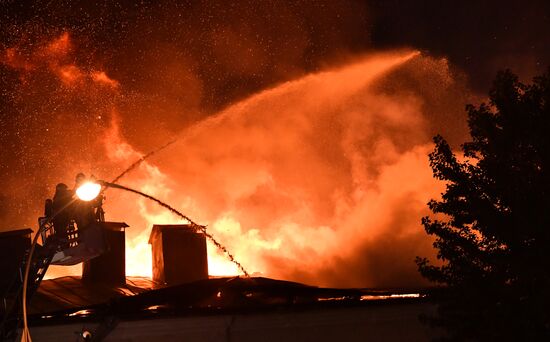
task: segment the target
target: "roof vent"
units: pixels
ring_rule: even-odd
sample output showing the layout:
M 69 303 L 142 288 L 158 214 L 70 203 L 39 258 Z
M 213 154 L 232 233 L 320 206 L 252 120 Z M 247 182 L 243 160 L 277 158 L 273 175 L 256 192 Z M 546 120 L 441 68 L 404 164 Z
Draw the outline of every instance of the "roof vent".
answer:
M 172 285 L 186 283 L 198 280 L 208 279 L 208 270 L 206 240 L 204 234 L 198 232 L 189 225 L 154 225 L 150 237 L 149 242 L 152 246 L 153 281 L 161 284 Z
M 89 283 L 102 283 L 112 285 L 123 285 L 126 283 L 125 266 L 125 229 L 129 226 L 123 222 L 100 222 L 99 224 L 102 226 L 103 234 L 107 247 L 107 251 L 99 256 L 83 263 L 82 274 L 82 281 Z

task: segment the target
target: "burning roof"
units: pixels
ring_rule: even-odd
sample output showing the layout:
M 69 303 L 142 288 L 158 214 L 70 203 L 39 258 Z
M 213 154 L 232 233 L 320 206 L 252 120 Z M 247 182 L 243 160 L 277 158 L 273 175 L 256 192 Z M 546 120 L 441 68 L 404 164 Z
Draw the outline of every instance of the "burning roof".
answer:
M 318 341 L 330 341 L 338 336 L 350 341 L 360 341 L 370 338 L 379 340 L 398 341 L 405 339 L 427 340 L 438 333 L 419 323 L 418 314 L 432 314 L 436 307 L 424 292 L 402 293 L 361 289 L 340 289 L 322 288 L 291 282 L 258 277 L 247 278 L 235 277 L 220 277 L 140 292 L 134 285 L 147 286 L 147 280 L 129 277 L 126 289 L 111 290 L 111 298 L 102 303 L 97 303 L 82 290 L 68 291 L 69 284 L 76 284 L 79 279 L 65 278 L 44 281 L 50 290 L 42 292 L 40 301 L 54 297 L 77 301 L 87 305 L 46 312 L 37 312 L 29 318 L 34 337 L 47 341 L 63 340 L 76 335 L 116 340 L 149 341 L 155 338 L 192 341 L 237 339 L 245 341 L 264 340 L 301 341 L 308 338 Z M 94 298 L 99 299 L 99 290 Z
M 244 278 L 240 277 L 225 277 L 213 278 L 172 286 L 164 286 L 142 277 L 127 277 L 127 285 L 117 286 L 102 284 L 86 284 L 76 277 L 63 277 L 49 280 L 44 280 L 32 303 L 32 311 L 35 323 L 44 324 L 49 320 L 56 322 L 73 317 L 101 317 L 107 315 L 134 316 L 169 315 L 179 313 L 202 313 L 210 311 L 241 311 L 271 309 L 282 306 L 291 307 L 301 307 L 342 305 L 355 306 L 378 300 L 421 300 L 426 296 L 427 290 L 399 290 L 347 289 L 323 288 L 292 282 L 259 277 Z

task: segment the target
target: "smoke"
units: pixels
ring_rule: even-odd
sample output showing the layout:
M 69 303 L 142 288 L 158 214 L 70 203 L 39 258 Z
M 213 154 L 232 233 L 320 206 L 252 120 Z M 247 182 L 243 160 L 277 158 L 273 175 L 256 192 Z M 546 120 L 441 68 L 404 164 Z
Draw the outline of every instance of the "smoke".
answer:
M 207 228 L 247 270 L 268 276 L 328 286 L 415 286 L 425 284 L 417 273 L 413 260 L 416 255 L 433 255 L 431 244 L 420 225 L 420 217 L 426 213 L 426 202 L 442 190 L 432 178 L 427 159 L 431 147 L 430 138 L 435 132 L 448 131 L 458 140 L 465 134 L 462 107 L 469 97 L 463 79 L 450 71 L 447 61 L 408 51 L 398 51 L 357 56 L 344 65 L 301 76 L 234 102 L 218 113 L 207 116 L 201 112 L 202 85 L 195 74 L 170 65 L 151 69 L 151 81 L 168 75 L 183 82 L 172 89 L 178 93 L 190 89 L 183 102 L 191 105 L 190 116 L 180 117 L 182 102 L 170 100 L 172 90 L 152 81 L 144 89 L 156 88 L 153 94 L 127 86 L 128 81 L 113 76 L 99 64 L 79 58 L 78 46 L 70 34 L 61 33 L 54 39 L 43 40 L 40 44 L 18 44 L 3 51 L 2 67 L 9 72 L 15 85 L 11 92 L 20 130 L 11 132 L 11 139 L 18 139 L 15 162 L 8 163 L 4 201 L 18 204 L 22 216 L 36 217 L 36 202 L 51 196 L 55 183 L 63 181 L 69 184 L 76 172 L 94 173 L 98 178 L 111 179 L 142 156 L 141 150 L 151 150 L 178 136 L 177 141 L 143 163 L 125 178 L 124 184 L 154 196 L 175 207 Z M 131 194 L 109 191 L 105 207 L 108 219 L 127 221 L 127 274 L 150 275 L 151 259 L 147 242 L 152 224 L 180 222 L 169 213 Z M 210 274 L 236 274 L 239 270 L 209 245 Z
M 427 214 L 426 202 L 442 190 L 432 177 L 426 156 L 432 147 L 430 139 L 441 122 L 461 120 L 446 113 L 437 114 L 427 108 L 445 108 L 452 113 L 458 112 L 467 95 L 464 85 L 452 78 L 446 61 L 406 52 L 371 54 L 343 67 L 309 75 L 261 92 L 231 106 L 223 111 L 184 130 L 179 140 L 153 159 L 157 174 L 141 175 L 146 178 L 128 180 L 135 186 L 147 184 L 147 190 L 181 209 L 200 223 L 209 225 L 209 229 L 248 270 L 268 276 L 331 286 L 378 286 L 389 287 L 426 285 L 417 273 L 413 260 L 416 255 L 433 255 L 431 244 L 420 225 L 420 216 Z M 238 273 L 236 269 L 213 249 L 209 249 L 211 273 Z M 152 223 L 173 222 L 173 218 L 142 202 L 139 215 Z M 402 82 L 408 78 L 414 80 L 413 84 L 427 82 L 438 87 L 409 88 L 411 82 Z
M 465 84 L 484 94 L 497 68 L 512 67 L 526 78 L 545 67 L 549 49 L 545 40 L 547 1 L 501 5 L 483 2 L 473 8 L 430 1 L 424 3 L 335 1 L 209 1 L 193 2 L 144 0 L 138 6 L 107 2 L 49 2 L 33 6 L 15 1 L 2 1 L 0 60 L 0 216 L 3 230 L 25 226 L 35 227 L 44 199 L 50 197 L 58 181 L 72 185 L 74 175 L 81 171 L 109 181 L 149 152 L 176 138 L 177 142 L 149 158 L 124 177 L 124 184 L 164 200 L 208 228 L 248 270 L 270 276 L 330 286 L 414 286 L 423 284 L 412 261 L 415 255 L 432 255 L 433 249 L 418 220 L 427 213 L 426 202 L 442 191 L 432 178 L 427 159 L 433 134 L 441 133 L 456 147 L 467 134 L 463 104 L 475 101 Z M 152 223 L 177 223 L 177 217 L 131 194 L 109 190 L 105 208 L 109 219 L 127 221 L 127 274 L 151 274 L 151 260 L 148 239 Z M 238 273 L 226 258 L 209 245 L 210 274 Z M 421 55 L 408 51 L 373 53 L 377 49 L 404 46 L 431 51 Z
M 32 39 L 23 36 L 17 44 L 0 51 L 1 86 L 3 90 L 1 120 L 2 125 L 0 183 L 2 190 L 1 205 L 4 210 L 2 217 L 4 229 L 15 226 L 32 226 L 36 223 L 37 211 L 43 200 L 51 195 L 56 183 L 63 181 L 71 186 L 76 170 L 80 169 L 98 174 L 105 170 L 102 160 L 103 150 L 96 147 L 101 144 L 103 132 L 110 122 L 110 112 L 120 94 L 118 82 L 110 78 L 99 66 L 79 61 L 76 57 L 77 47 L 67 32 L 45 39 Z

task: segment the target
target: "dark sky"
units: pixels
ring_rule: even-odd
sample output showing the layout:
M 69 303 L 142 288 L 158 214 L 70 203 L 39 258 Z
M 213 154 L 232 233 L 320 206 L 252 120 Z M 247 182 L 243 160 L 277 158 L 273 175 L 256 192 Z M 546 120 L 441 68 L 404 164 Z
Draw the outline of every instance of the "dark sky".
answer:
M 2 55 L 0 66 L 0 109 L 1 145 L 0 186 L 5 190 L 0 197 L 0 215 L 8 225 L 29 225 L 35 220 L 21 219 L 38 199 L 26 200 L 28 191 L 42 198 L 47 197 L 66 158 L 62 145 L 80 139 L 91 139 L 107 124 L 95 118 L 95 111 L 109 107 L 114 100 L 126 122 L 125 133 L 139 149 L 163 143 L 164 137 L 146 144 L 138 138 L 144 127 L 177 131 L 189 124 L 259 90 L 328 66 L 342 63 L 360 54 L 378 50 L 405 47 L 419 49 L 431 55 L 448 58 L 455 72 L 466 74 L 470 88 L 477 93 L 485 95 L 497 69 L 510 68 L 526 80 L 546 69 L 550 61 L 550 1 L 334 1 L 304 0 L 294 1 L 36 1 L 1 0 L 0 5 L 0 48 Z M 38 61 L 37 49 L 43 41 L 58 37 L 68 31 L 74 46 L 70 62 L 89 70 L 105 70 L 109 76 L 124 85 L 125 96 L 113 99 L 107 96 L 73 96 L 64 89 L 50 89 L 51 81 L 40 64 L 31 76 L 25 76 L 5 63 L 7 49 L 16 47 L 23 57 Z M 65 131 L 60 129 L 59 114 L 70 109 L 75 112 L 76 123 L 67 124 Z M 43 128 L 53 121 L 59 123 L 55 132 Z
M 40 1 L 33 4 L 29 2 L 4 0 L 1 6 L 2 45 L 9 46 L 22 40 L 22 36 L 38 37 L 67 29 L 86 47 L 86 58 L 102 63 L 118 79 L 129 86 L 143 87 L 143 81 L 152 76 L 144 69 L 151 54 L 174 53 L 173 59 L 191 57 L 205 88 L 200 100 L 202 108 L 217 108 L 267 85 L 294 77 L 298 74 L 344 58 L 348 54 L 376 49 L 408 46 L 426 51 L 431 54 L 448 57 L 454 66 L 467 73 L 473 88 L 485 93 L 497 69 L 509 68 L 528 77 L 545 70 L 550 59 L 550 3 L 544 0 L 524 1 L 410 1 L 382 0 L 360 1 L 318 1 L 314 0 L 284 1 L 94 1 Z M 222 49 L 252 49 L 258 56 L 258 65 L 235 66 L 243 60 L 220 57 Z M 131 69 L 129 63 L 135 63 Z
M 408 45 L 428 51 L 432 54 L 448 57 L 452 64 L 469 74 L 471 88 L 486 93 L 497 70 L 507 68 L 525 77 L 527 82 L 534 75 L 544 72 L 550 63 L 550 2 L 545 1 L 390 1 L 369 1 L 374 20 L 372 38 L 375 46 L 382 47 Z

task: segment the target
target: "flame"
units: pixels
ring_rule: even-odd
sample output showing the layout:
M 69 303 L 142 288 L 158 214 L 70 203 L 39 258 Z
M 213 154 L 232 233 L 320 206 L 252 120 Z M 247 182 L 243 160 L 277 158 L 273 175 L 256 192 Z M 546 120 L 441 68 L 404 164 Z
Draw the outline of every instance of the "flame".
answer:
M 196 213 L 249 271 L 277 277 L 327 285 L 344 284 L 348 286 L 371 285 L 415 276 L 413 257 L 429 247 L 430 241 L 424 236 L 418 219 L 427 201 L 440 189 L 434 184 L 426 156 L 432 147 L 424 138 L 425 122 L 416 97 L 400 98 L 379 94 L 372 90 L 373 84 L 394 68 L 418 56 L 413 52 L 369 56 L 346 67 L 310 75 L 262 92 L 229 107 L 219 114 L 201 122 L 185 131 L 181 140 L 171 151 L 161 155 L 155 165 L 162 165 L 167 179 L 172 179 L 170 203 L 181 203 L 180 208 Z M 345 265 L 362 253 L 376 253 L 370 259 L 385 264 L 391 256 L 383 257 L 390 246 L 379 243 L 388 241 L 400 250 L 391 266 L 405 275 L 388 272 L 387 279 L 377 278 L 384 265 L 362 265 L 363 273 L 353 271 L 354 265 Z M 217 255 L 210 250 L 210 273 L 221 274 L 235 273 L 235 267 L 225 260 L 213 260 Z M 183 161 L 174 160 L 173 156 L 184 156 Z M 404 142 L 399 143 L 400 134 L 407 137 Z
M 419 212 L 435 189 L 426 157 L 431 145 L 422 142 L 415 130 L 423 130 L 423 119 L 415 98 L 396 100 L 372 93 L 369 86 L 390 70 L 418 56 L 417 52 L 370 56 L 359 62 L 342 68 L 310 75 L 265 91 L 232 106 L 218 114 L 189 128 L 171 150 L 161 154 L 157 162 L 146 161 L 122 183 L 166 201 L 202 223 L 208 224 L 209 231 L 232 252 L 247 269 L 258 274 L 308 281 L 303 275 L 307 271 L 317 273 L 336 260 L 353 259 L 365 244 L 382 238 L 396 221 L 391 210 L 398 211 L 400 205 L 413 212 Z M 131 227 L 127 232 L 127 275 L 151 276 L 151 249 L 148 240 L 152 224 L 184 223 L 169 213 L 144 199 L 113 193 L 108 205 L 111 214 L 128 220 Z M 114 112 L 111 128 L 105 138 L 106 154 L 116 165 L 129 165 L 142 156 L 123 137 L 120 130 L 121 121 Z M 374 146 L 368 154 L 359 148 L 366 135 L 376 133 L 370 127 L 378 119 L 389 127 L 409 129 L 409 139 L 418 142 L 403 152 L 391 137 L 374 137 Z M 310 134 L 317 134 L 339 145 L 342 155 L 335 158 L 346 160 L 350 165 L 344 168 L 312 149 L 316 146 L 304 139 Z M 208 244 L 208 266 L 210 275 L 239 275 L 238 268 L 213 246 Z M 394 242 L 408 246 L 418 239 L 421 229 L 418 223 L 411 224 L 417 215 L 409 215 L 403 228 L 397 228 Z M 315 123 L 333 122 L 332 132 L 317 131 Z M 379 165 L 376 173 L 368 172 L 370 165 Z M 183 164 L 174 160 L 177 155 L 185 156 Z M 332 116 L 335 111 L 343 115 L 336 122 Z M 321 277 L 308 282 L 324 283 Z M 411 205 L 402 201 L 411 196 Z M 329 206 L 323 203 L 322 196 L 326 196 Z M 430 244 L 426 238 L 419 246 Z M 369 227 L 367 235 L 361 227 Z M 343 105 L 349 112 L 340 112 Z M 415 170 L 403 174 L 402 170 Z M 360 93 L 364 101 L 357 98 Z
M 430 58 L 412 50 L 363 55 L 345 65 L 306 75 L 262 91 L 229 106 L 220 112 L 197 121 L 179 132 L 180 139 L 161 153 L 147 160 L 121 180 L 121 184 L 150 194 L 172 205 L 207 228 L 251 273 L 327 286 L 384 286 L 417 285 L 421 281 L 413 262 L 414 256 L 430 254 L 432 244 L 423 231 L 419 219 L 427 211 L 425 203 L 441 191 L 433 179 L 426 156 L 431 149 L 430 126 L 434 118 L 427 114 L 434 102 L 447 109 L 456 85 L 446 60 Z M 139 103 L 158 103 L 159 113 L 169 112 L 170 120 L 157 113 L 155 118 L 167 125 L 175 121 L 180 128 L 185 120 L 173 119 L 182 113 L 167 108 L 177 108 L 178 104 L 163 105 L 162 96 L 131 93 L 97 65 L 77 65 L 71 35 L 65 33 L 34 48 L 10 47 L 2 53 L 1 62 L 19 72 L 21 78 L 41 73 L 34 87 L 50 81 L 54 90 L 51 102 L 57 124 L 52 130 L 64 133 L 45 139 L 42 143 L 61 140 L 60 146 L 76 146 L 67 153 L 53 144 L 52 160 L 71 167 L 57 169 L 68 179 L 81 170 L 107 181 L 143 156 L 143 152 L 163 138 L 165 142 L 173 138 L 160 133 L 179 131 L 175 128 L 152 131 L 151 127 L 139 127 Z M 128 222 L 126 257 L 128 275 L 151 276 L 151 250 L 148 239 L 153 224 L 184 223 L 153 203 L 129 193 L 108 189 L 105 207 L 107 220 Z M 236 275 L 239 270 L 223 255 L 209 244 L 209 272 L 213 275 Z M 131 113 L 125 112 L 124 101 L 134 102 Z M 416 91 L 427 80 L 436 86 Z M 32 89 L 24 96 L 32 105 Z M 68 102 L 72 107 L 57 110 Z
M 128 219 L 134 222 L 127 231 L 126 252 L 126 274 L 130 276 L 152 276 L 152 254 L 151 247 L 148 242 L 152 226 L 156 224 L 182 224 L 189 223 L 175 217 L 170 213 L 149 203 L 145 199 L 133 197 L 130 201 L 126 200 L 110 205 L 111 210 L 118 212 L 125 211 L 124 219 Z M 123 181 L 134 188 L 158 198 L 170 198 L 172 191 L 167 185 L 167 176 L 157 167 L 146 161 L 140 165 L 139 169 Z M 115 114 L 111 127 L 105 138 L 106 155 L 117 163 L 130 164 L 143 156 L 133 149 L 120 135 L 120 123 Z M 209 274 L 218 276 L 225 275 L 237 275 L 241 274 L 237 267 L 232 263 L 214 246 L 209 241 L 207 245 Z M 135 216 L 129 215 L 128 208 L 132 206 L 128 203 L 135 203 L 137 208 L 134 212 L 140 214 Z M 127 197 L 126 193 L 119 196 Z M 132 229 L 137 228 L 137 233 Z
M 415 209 L 423 206 L 433 186 L 430 169 L 424 159 L 430 148 L 430 144 L 421 144 L 403 154 L 397 151 L 395 143 L 388 139 L 381 139 L 376 147 L 376 162 L 385 165 L 378 177 L 384 187 L 373 192 L 367 189 L 373 177 L 364 171 L 374 162 L 355 146 L 362 138 L 356 127 L 367 128 L 369 123 L 353 112 L 346 119 L 349 126 L 339 142 L 351 165 L 350 170 L 355 189 L 351 197 L 337 192 L 327 199 L 336 205 L 328 221 L 321 223 L 316 202 L 308 197 L 316 194 L 335 185 L 323 179 L 332 166 L 324 161 L 312 159 L 306 155 L 307 151 L 294 149 L 316 120 L 324 121 L 323 106 L 335 108 L 352 100 L 355 94 L 365 92 L 368 85 L 392 68 L 418 56 L 416 52 L 373 57 L 340 69 L 314 74 L 263 92 L 230 107 L 221 113 L 190 128 L 175 148 L 178 152 L 165 155 L 164 171 L 146 161 L 126 180 L 131 186 L 165 200 L 210 224 L 208 229 L 251 271 L 290 278 L 295 276 L 282 273 L 286 266 L 277 271 L 274 265 L 283 260 L 300 268 L 315 270 L 319 268 L 318 260 L 343 259 L 351 258 L 366 240 L 360 230 L 360 226 L 369 226 L 373 229 L 367 240 L 375 240 L 387 226 L 391 226 L 393 218 L 368 214 L 387 211 L 385 207 L 399 200 L 404 192 L 419 193 L 421 200 L 415 199 Z M 179 223 L 173 216 L 140 199 L 136 199 L 138 218 L 139 233 L 131 235 L 127 249 L 127 271 L 133 275 L 150 275 L 150 258 L 147 242 L 152 224 Z M 422 119 L 414 101 L 397 103 L 374 97 L 367 92 L 368 99 L 389 125 L 408 127 L 422 127 Z M 108 155 L 127 164 L 140 157 L 122 138 L 114 125 Z M 208 249 L 209 274 L 214 275 L 236 275 L 239 269 L 209 244 Z M 270 153 L 280 151 L 289 153 L 281 160 L 300 174 L 306 170 L 310 177 L 294 178 L 292 170 L 283 165 L 269 167 Z M 252 195 L 265 202 L 245 214 L 239 206 L 250 207 L 243 199 Z M 269 119 L 269 134 L 262 139 L 258 134 L 266 134 L 256 125 L 265 123 L 269 112 L 279 115 Z M 265 226 L 242 226 L 249 218 L 263 216 Z M 403 178 L 402 169 L 416 170 L 405 178 L 408 185 L 390 180 Z M 170 160 L 176 155 L 185 155 L 185 163 L 174 163 Z M 247 159 L 246 150 L 255 155 L 258 160 Z M 302 112 L 299 116 L 290 115 L 296 108 Z M 268 203 L 274 206 L 271 212 L 265 212 Z M 278 211 L 288 216 L 278 217 L 273 215 Z M 314 164 L 308 165 L 301 163 L 300 158 Z M 248 146 L 255 141 L 253 153 Z M 124 208 L 128 213 L 128 200 Z M 413 234 L 404 230 L 401 234 Z

